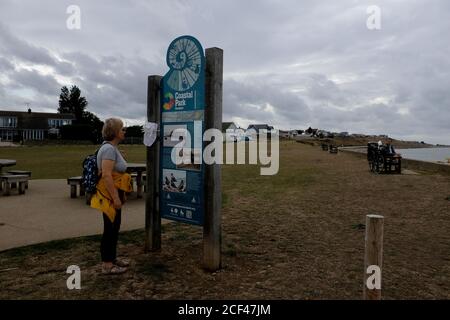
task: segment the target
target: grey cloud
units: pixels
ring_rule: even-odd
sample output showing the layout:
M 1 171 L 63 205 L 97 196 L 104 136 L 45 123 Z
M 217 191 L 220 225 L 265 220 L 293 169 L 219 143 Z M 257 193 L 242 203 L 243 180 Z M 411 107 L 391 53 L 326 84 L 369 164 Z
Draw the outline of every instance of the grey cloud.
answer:
M 15 84 L 23 88 L 33 88 L 35 91 L 45 95 L 53 95 L 57 96 L 60 86 L 53 76 L 47 75 L 43 75 L 38 72 L 34 70 L 30 71 L 23 69 L 16 72 L 9 78 L 15 82 Z
M 103 56 L 97 59 L 83 53 L 75 52 L 65 54 L 64 59 L 70 60 L 74 65 L 78 75 L 80 86 L 86 95 L 89 102 L 89 108 L 94 111 L 103 114 L 110 114 L 113 110 L 117 115 L 131 118 L 135 117 L 140 118 L 146 116 L 146 101 L 147 77 L 152 70 L 156 70 L 161 69 L 145 59 L 137 57 L 133 59 L 129 59 L 122 56 Z
M 0 56 L 0 71 L 5 72 L 9 71 L 14 70 L 14 65 L 5 58 Z
M 182 34 L 193 34 L 207 47 L 217 46 L 224 49 L 224 120 L 236 117 L 274 124 L 281 128 L 312 126 L 339 131 L 383 133 L 406 137 L 431 137 L 441 143 L 450 143 L 450 90 L 450 47 L 444 35 L 450 30 L 450 2 L 443 0 L 427 1 L 349 0 L 338 1 L 289 0 L 278 2 L 267 0 L 231 1 L 123 1 L 112 4 L 106 1 L 78 1 L 82 14 L 82 30 L 70 31 L 65 28 L 67 2 L 44 1 L 25 1 L 19 4 L 3 0 L 0 6 L 0 70 L 30 88 L 52 85 L 52 80 L 33 74 L 31 80 L 15 74 L 9 62 L 18 61 L 51 66 L 56 74 L 81 87 L 90 104 L 88 108 L 102 115 L 115 115 L 139 119 L 145 116 L 147 74 L 162 74 L 166 71 L 165 52 L 171 40 Z M 382 30 L 370 31 L 366 28 L 366 7 L 375 4 L 382 8 Z M 20 100 L 5 87 L 0 93 L 3 102 Z M 47 89 L 43 101 L 58 100 Z
M 43 48 L 37 47 L 26 42 L 16 37 L 0 22 L 0 52 L 6 56 L 13 57 L 26 61 L 38 64 L 43 64 L 51 66 L 56 64 L 55 59 L 51 57 L 49 51 Z
M 224 117 L 229 118 L 236 116 L 241 118 L 256 119 L 266 119 L 262 122 L 274 123 L 276 122 L 278 126 L 284 123 L 295 124 L 309 119 L 310 110 L 304 101 L 297 95 L 289 92 L 285 92 L 269 86 L 260 86 L 249 83 L 244 83 L 233 80 L 226 80 L 224 83 L 224 97 L 223 106 Z M 266 109 L 268 104 L 275 110 Z

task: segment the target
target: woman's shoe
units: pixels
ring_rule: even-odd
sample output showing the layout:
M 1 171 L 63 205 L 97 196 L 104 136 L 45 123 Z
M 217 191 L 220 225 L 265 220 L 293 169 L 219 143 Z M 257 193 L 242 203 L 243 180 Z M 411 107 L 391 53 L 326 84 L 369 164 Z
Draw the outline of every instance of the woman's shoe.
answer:
M 127 259 L 122 259 L 118 258 L 113 262 L 114 264 L 115 265 L 121 267 L 127 267 L 131 264 L 130 263 Z
M 125 273 L 128 269 L 124 267 L 121 267 L 117 265 L 113 265 L 112 267 L 102 267 L 102 274 L 107 275 L 117 275 Z

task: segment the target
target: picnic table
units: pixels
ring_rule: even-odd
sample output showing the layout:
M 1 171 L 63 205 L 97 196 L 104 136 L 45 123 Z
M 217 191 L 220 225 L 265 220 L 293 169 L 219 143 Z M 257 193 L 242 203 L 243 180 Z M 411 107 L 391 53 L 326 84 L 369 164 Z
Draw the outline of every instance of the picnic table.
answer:
M 16 165 L 16 160 L 6 159 L 0 159 L 0 176 L 2 173 L 2 168 L 5 167 L 12 166 Z
M 142 191 L 143 183 L 142 178 L 143 172 L 145 172 L 147 168 L 145 163 L 127 163 L 127 172 L 130 173 L 137 173 L 136 179 L 137 189 L 137 198 L 142 198 Z

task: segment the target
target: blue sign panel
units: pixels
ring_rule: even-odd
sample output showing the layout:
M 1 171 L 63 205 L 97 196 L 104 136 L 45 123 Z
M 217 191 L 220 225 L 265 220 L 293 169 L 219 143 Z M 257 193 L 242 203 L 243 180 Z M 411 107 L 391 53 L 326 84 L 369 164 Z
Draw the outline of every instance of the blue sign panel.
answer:
M 167 63 L 170 69 L 161 81 L 161 134 L 160 183 L 160 212 L 162 218 L 184 222 L 197 225 L 203 225 L 204 219 L 204 166 L 202 157 L 203 151 L 203 145 L 202 140 L 204 131 L 205 89 L 205 59 L 203 49 L 198 40 L 190 36 L 183 36 L 176 39 L 170 44 L 167 54 Z M 182 163 L 174 161 L 174 154 L 183 159 Z M 181 132 L 189 132 L 190 140 L 185 136 L 179 137 Z M 184 143 L 182 148 L 180 142 Z

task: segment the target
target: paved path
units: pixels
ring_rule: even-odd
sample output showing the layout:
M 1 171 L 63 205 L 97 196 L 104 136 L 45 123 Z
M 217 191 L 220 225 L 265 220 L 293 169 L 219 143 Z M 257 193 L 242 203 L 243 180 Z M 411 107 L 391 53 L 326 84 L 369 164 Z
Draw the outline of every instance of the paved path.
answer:
M 11 142 L 8 142 L 0 141 L 0 147 L 17 147 L 18 145 Z
M 65 179 L 54 179 L 52 180 L 30 180 L 29 187 L 25 195 L 18 195 L 17 190 L 12 190 L 11 196 L 7 197 L 0 194 L 0 251 L 12 248 L 54 240 L 99 234 L 103 232 L 103 220 L 100 212 L 86 205 L 84 196 L 74 199 L 70 198 L 70 189 Z M 120 231 L 140 229 L 145 227 L 145 199 L 136 199 L 136 193 L 132 193 L 122 212 L 122 227 Z

